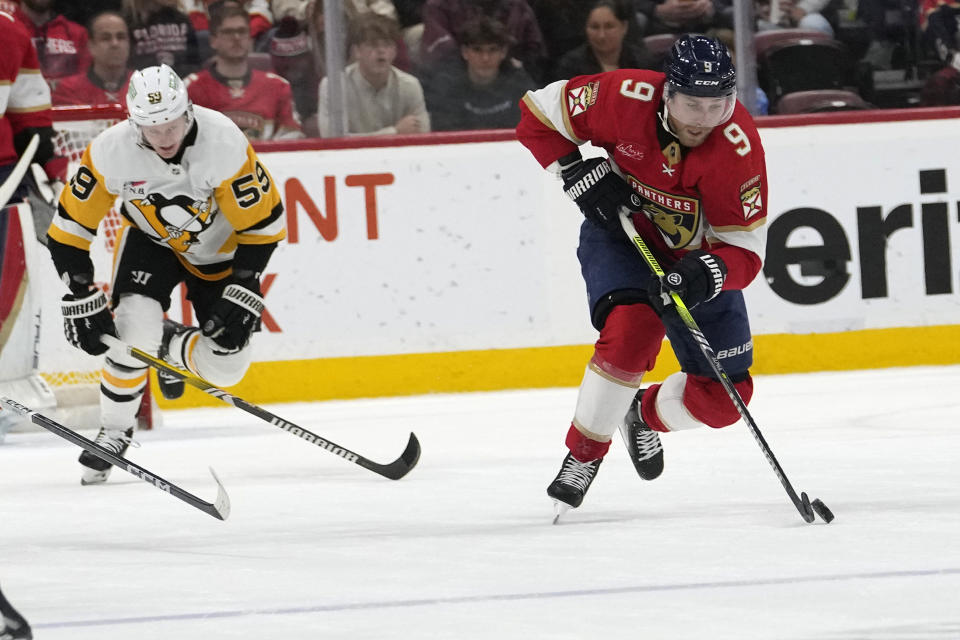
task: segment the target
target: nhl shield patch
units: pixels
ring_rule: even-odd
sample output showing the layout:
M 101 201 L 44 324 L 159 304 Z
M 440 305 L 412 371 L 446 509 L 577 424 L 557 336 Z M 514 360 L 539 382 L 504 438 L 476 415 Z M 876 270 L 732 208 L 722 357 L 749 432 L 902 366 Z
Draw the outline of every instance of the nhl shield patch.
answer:
M 585 85 L 569 89 L 567 93 L 568 109 L 571 116 L 575 116 L 585 111 L 596 102 L 599 90 L 599 81 L 594 81 Z

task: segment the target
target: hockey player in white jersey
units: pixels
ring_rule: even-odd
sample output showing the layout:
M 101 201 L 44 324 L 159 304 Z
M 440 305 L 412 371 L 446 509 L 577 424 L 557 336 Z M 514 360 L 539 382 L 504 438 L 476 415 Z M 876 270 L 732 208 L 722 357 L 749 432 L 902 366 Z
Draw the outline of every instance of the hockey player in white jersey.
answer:
M 79 167 L 60 197 L 58 211 L 48 231 L 48 245 L 58 274 L 69 289 L 62 302 L 65 333 L 71 344 L 93 355 L 106 353 L 100 393 L 101 429 L 95 442 L 122 455 L 132 439 L 139 401 L 147 381 L 147 368 L 120 349 L 108 349 L 100 340 L 107 333 L 222 387 L 239 383 L 250 364 L 250 335 L 259 329 L 263 300 L 259 281 L 272 252 L 286 233 L 279 191 L 242 132 L 225 115 L 191 104 L 181 80 L 171 68 L 163 64 L 133 73 L 127 95 L 128 119 L 99 134 L 85 150 Z M 117 200 L 124 222 L 116 239 L 109 298 L 93 284 L 93 266 L 88 252 L 99 223 Z M 164 318 L 174 288 L 183 281 L 200 326 L 189 328 Z M 84 484 L 105 482 L 112 467 L 85 452 L 80 457 Z M 159 377 L 163 395 L 173 399 L 183 393 L 183 381 Z

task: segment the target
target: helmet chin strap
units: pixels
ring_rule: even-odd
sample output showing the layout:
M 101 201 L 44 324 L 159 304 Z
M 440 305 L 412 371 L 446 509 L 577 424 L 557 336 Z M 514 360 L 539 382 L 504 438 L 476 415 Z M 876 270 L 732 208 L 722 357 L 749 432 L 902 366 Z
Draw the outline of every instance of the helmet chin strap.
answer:
M 679 138 L 674 130 L 673 131 L 669 123 L 669 113 L 667 105 L 667 101 L 665 98 L 663 101 L 663 109 L 658 115 L 661 121 L 662 125 L 666 131 L 675 137 Z

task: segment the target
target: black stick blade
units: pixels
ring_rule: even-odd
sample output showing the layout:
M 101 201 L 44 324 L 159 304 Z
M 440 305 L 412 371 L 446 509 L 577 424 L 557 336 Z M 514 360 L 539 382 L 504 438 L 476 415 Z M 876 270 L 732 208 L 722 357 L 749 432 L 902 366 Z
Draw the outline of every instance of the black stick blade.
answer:
M 420 444 L 415 435 L 411 431 L 407 446 L 398 459 L 388 464 L 380 464 L 361 457 L 355 462 L 358 464 L 384 477 L 394 480 L 398 480 L 402 478 L 414 468 L 419 460 L 421 452 Z
M 832 522 L 835 517 L 831 510 L 819 499 L 812 500 L 811 506 L 824 522 L 828 524 Z
M 796 505 L 806 523 L 811 523 L 815 521 L 815 514 L 810 501 L 806 493 L 801 491 L 800 504 Z

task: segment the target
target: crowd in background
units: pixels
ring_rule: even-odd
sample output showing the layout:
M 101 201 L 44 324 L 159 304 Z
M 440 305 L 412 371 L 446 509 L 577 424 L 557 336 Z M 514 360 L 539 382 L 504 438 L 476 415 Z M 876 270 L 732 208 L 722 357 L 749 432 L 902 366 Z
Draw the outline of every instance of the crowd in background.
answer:
M 348 135 L 404 134 L 434 131 L 512 128 L 519 119 L 518 102 L 526 91 L 558 79 L 622 68 L 659 68 L 666 49 L 651 43 L 687 32 L 706 33 L 733 45 L 733 0 L 343 0 L 346 121 Z M 324 3 L 319 0 L 0 0 L 0 8 L 25 24 L 31 33 L 55 105 L 123 103 L 131 70 L 165 62 L 184 78 L 193 103 L 226 112 L 253 140 L 328 136 L 329 90 L 326 80 Z M 957 21 L 960 5 L 944 0 L 772 0 L 756 0 L 756 31 L 805 30 L 839 43 L 858 71 L 849 88 L 859 92 L 869 107 L 960 104 L 960 55 L 957 44 Z M 755 112 L 768 113 L 771 100 L 760 88 Z

